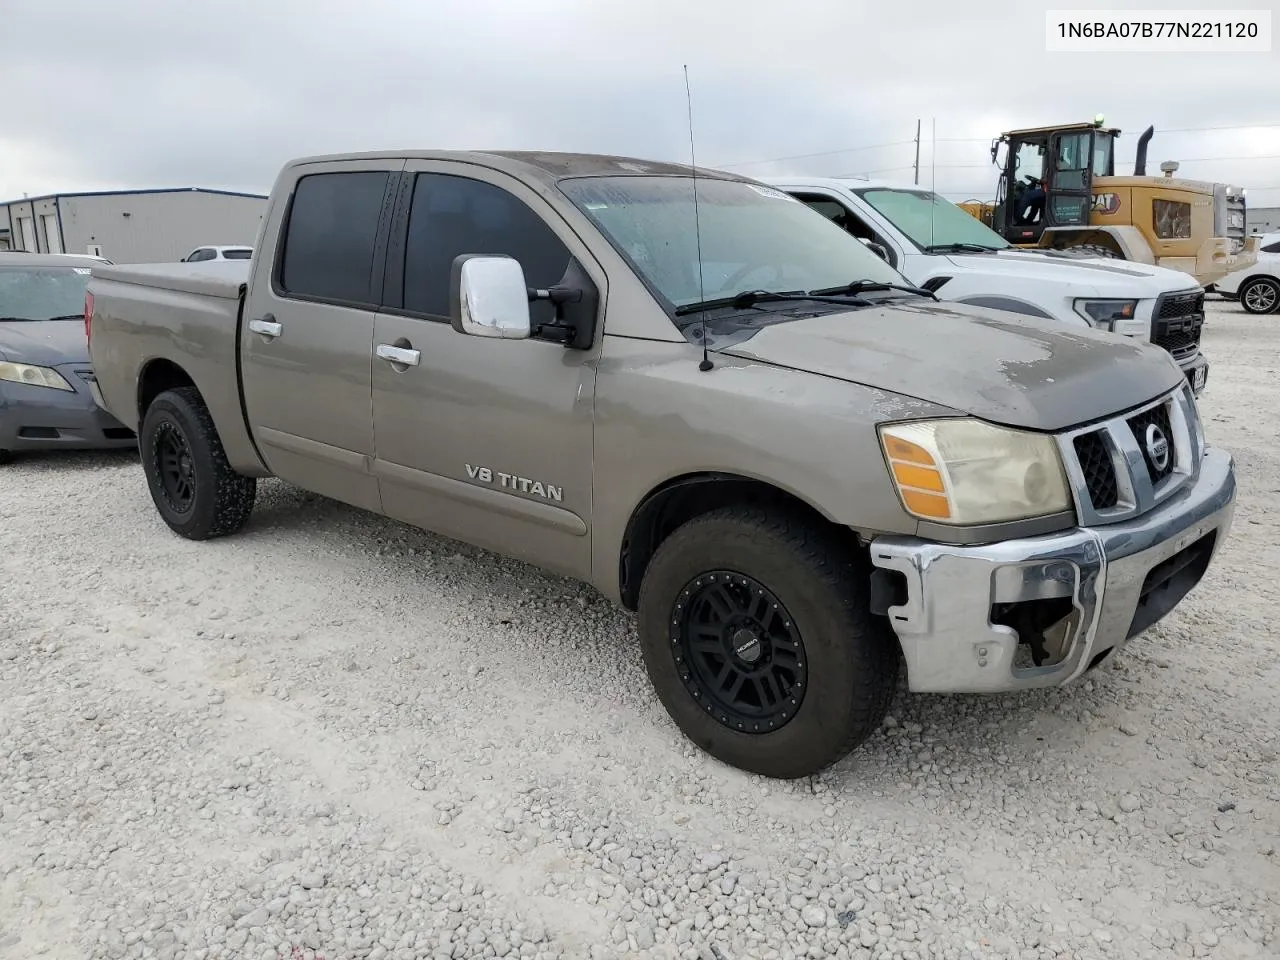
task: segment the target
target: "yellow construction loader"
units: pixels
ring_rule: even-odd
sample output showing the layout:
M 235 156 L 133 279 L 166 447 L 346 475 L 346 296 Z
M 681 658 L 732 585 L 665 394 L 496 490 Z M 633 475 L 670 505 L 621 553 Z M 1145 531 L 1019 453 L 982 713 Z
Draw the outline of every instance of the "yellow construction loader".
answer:
M 1162 176 L 1146 175 L 1147 148 L 1155 127 L 1148 127 L 1138 140 L 1133 176 L 1115 176 L 1114 149 L 1120 129 L 1104 127 L 1101 114 L 1093 122 L 1008 131 L 992 142 L 991 159 L 1001 170 L 995 203 L 970 200 L 959 205 L 1017 246 L 1077 251 L 1082 255 L 1124 259 L 1185 271 L 1204 287 L 1256 262 L 1258 239 L 1246 236 L 1246 190 L 1232 185 L 1174 178 L 1177 162 L 1161 163 Z

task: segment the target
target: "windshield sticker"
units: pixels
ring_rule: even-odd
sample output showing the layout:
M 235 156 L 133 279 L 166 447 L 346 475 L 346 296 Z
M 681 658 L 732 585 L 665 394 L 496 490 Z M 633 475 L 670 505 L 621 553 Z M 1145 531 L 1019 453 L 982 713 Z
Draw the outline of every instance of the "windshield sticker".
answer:
M 759 194 L 767 198 L 794 201 L 795 199 L 788 194 L 770 187 L 748 184 L 752 189 Z

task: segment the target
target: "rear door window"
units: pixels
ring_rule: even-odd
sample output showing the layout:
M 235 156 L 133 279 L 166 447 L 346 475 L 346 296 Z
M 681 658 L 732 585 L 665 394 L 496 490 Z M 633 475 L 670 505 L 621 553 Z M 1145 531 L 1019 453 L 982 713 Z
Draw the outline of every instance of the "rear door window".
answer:
M 360 306 L 374 306 L 377 300 L 372 291 L 374 252 L 384 195 L 390 174 L 382 170 L 314 174 L 301 178 L 296 185 L 286 227 L 278 282 L 286 296 Z

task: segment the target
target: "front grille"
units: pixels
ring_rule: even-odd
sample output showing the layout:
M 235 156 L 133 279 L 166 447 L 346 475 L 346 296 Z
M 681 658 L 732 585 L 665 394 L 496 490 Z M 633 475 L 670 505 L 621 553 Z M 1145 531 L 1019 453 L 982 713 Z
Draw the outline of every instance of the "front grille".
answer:
M 1196 357 L 1198 353 L 1204 319 L 1204 290 L 1164 296 L 1157 302 L 1152 322 L 1151 339 L 1154 344 L 1168 351 L 1179 362 Z
M 1119 494 L 1115 469 L 1103 433 L 1098 431 L 1078 435 L 1073 442 L 1091 503 L 1096 510 L 1105 510 L 1116 506 Z
M 1152 483 L 1158 483 L 1172 472 L 1176 454 L 1173 447 L 1171 420 L 1167 401 L 1128 419 L 1131 430 L 1145 461 Z M 1163 443 L 1163 458 L 1157 458 L 1160 443 Z
M 1157 400 L 1109 419 L 1058 435 L 1058 444 L 1070 481 L 1079 521 L 1084 526 L 1113 523 L 1141 515 L 1166 501 L 1196 477 L 1204 448 L 1195 401 L 1189 384 Z
M 1162 297 L 1156 308 L 1155 319 L 1160 320 L 1190 316 L 1203 315 L 1203 307 L 1205 295 L 1203 291 L 1195 291 L 1180 294 L 1168 295 Z

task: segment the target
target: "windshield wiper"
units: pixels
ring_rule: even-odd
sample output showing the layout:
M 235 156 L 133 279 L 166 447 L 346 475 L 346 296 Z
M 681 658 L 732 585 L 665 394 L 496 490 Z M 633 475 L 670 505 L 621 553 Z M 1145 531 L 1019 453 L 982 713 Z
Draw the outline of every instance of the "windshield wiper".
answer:
M 83 320 L 84 316 L 83 312 L 76 314 L 62 315 L 46 318 L 51 321 L 64 320 Z
M 928 245 L 923 248 L 925 252 L 931 253 L 936 252 L 996 252 L 1002 248 L 988 246 L 969 242 L 953 242 Z
M 940 299 L 933 291 L 915 286 L 890 283 L 863 279 L 841 286 L 812 291 L 815 296 L 827 297 L 838 294 L 855 295 L 866 292 L 896 290 L 930 298 L 936 301 Z
M 33 322 L 33 318 L 28 317 L 10 316 L 0 316 L 0 322 L 13 322 L 17 321 L 22 322 Z
M 747 290 L 730 297 L 719 298 L 686 304 L 675 309 L 675 315 L 683 315 L 726 307 L 737 309 L 748 309 L 760 303 L 788 301 L 813 301 L 831 303 L 843 306 L 849 306 L 849 300 L 827 295 L 821 291 L 806 293 L 799 291 L 784 291 Z M 854 300 L 855 305 L 870 306 L 870 301 Z M 844 288 L 836 288 L 843 293 L 857 293 Z

